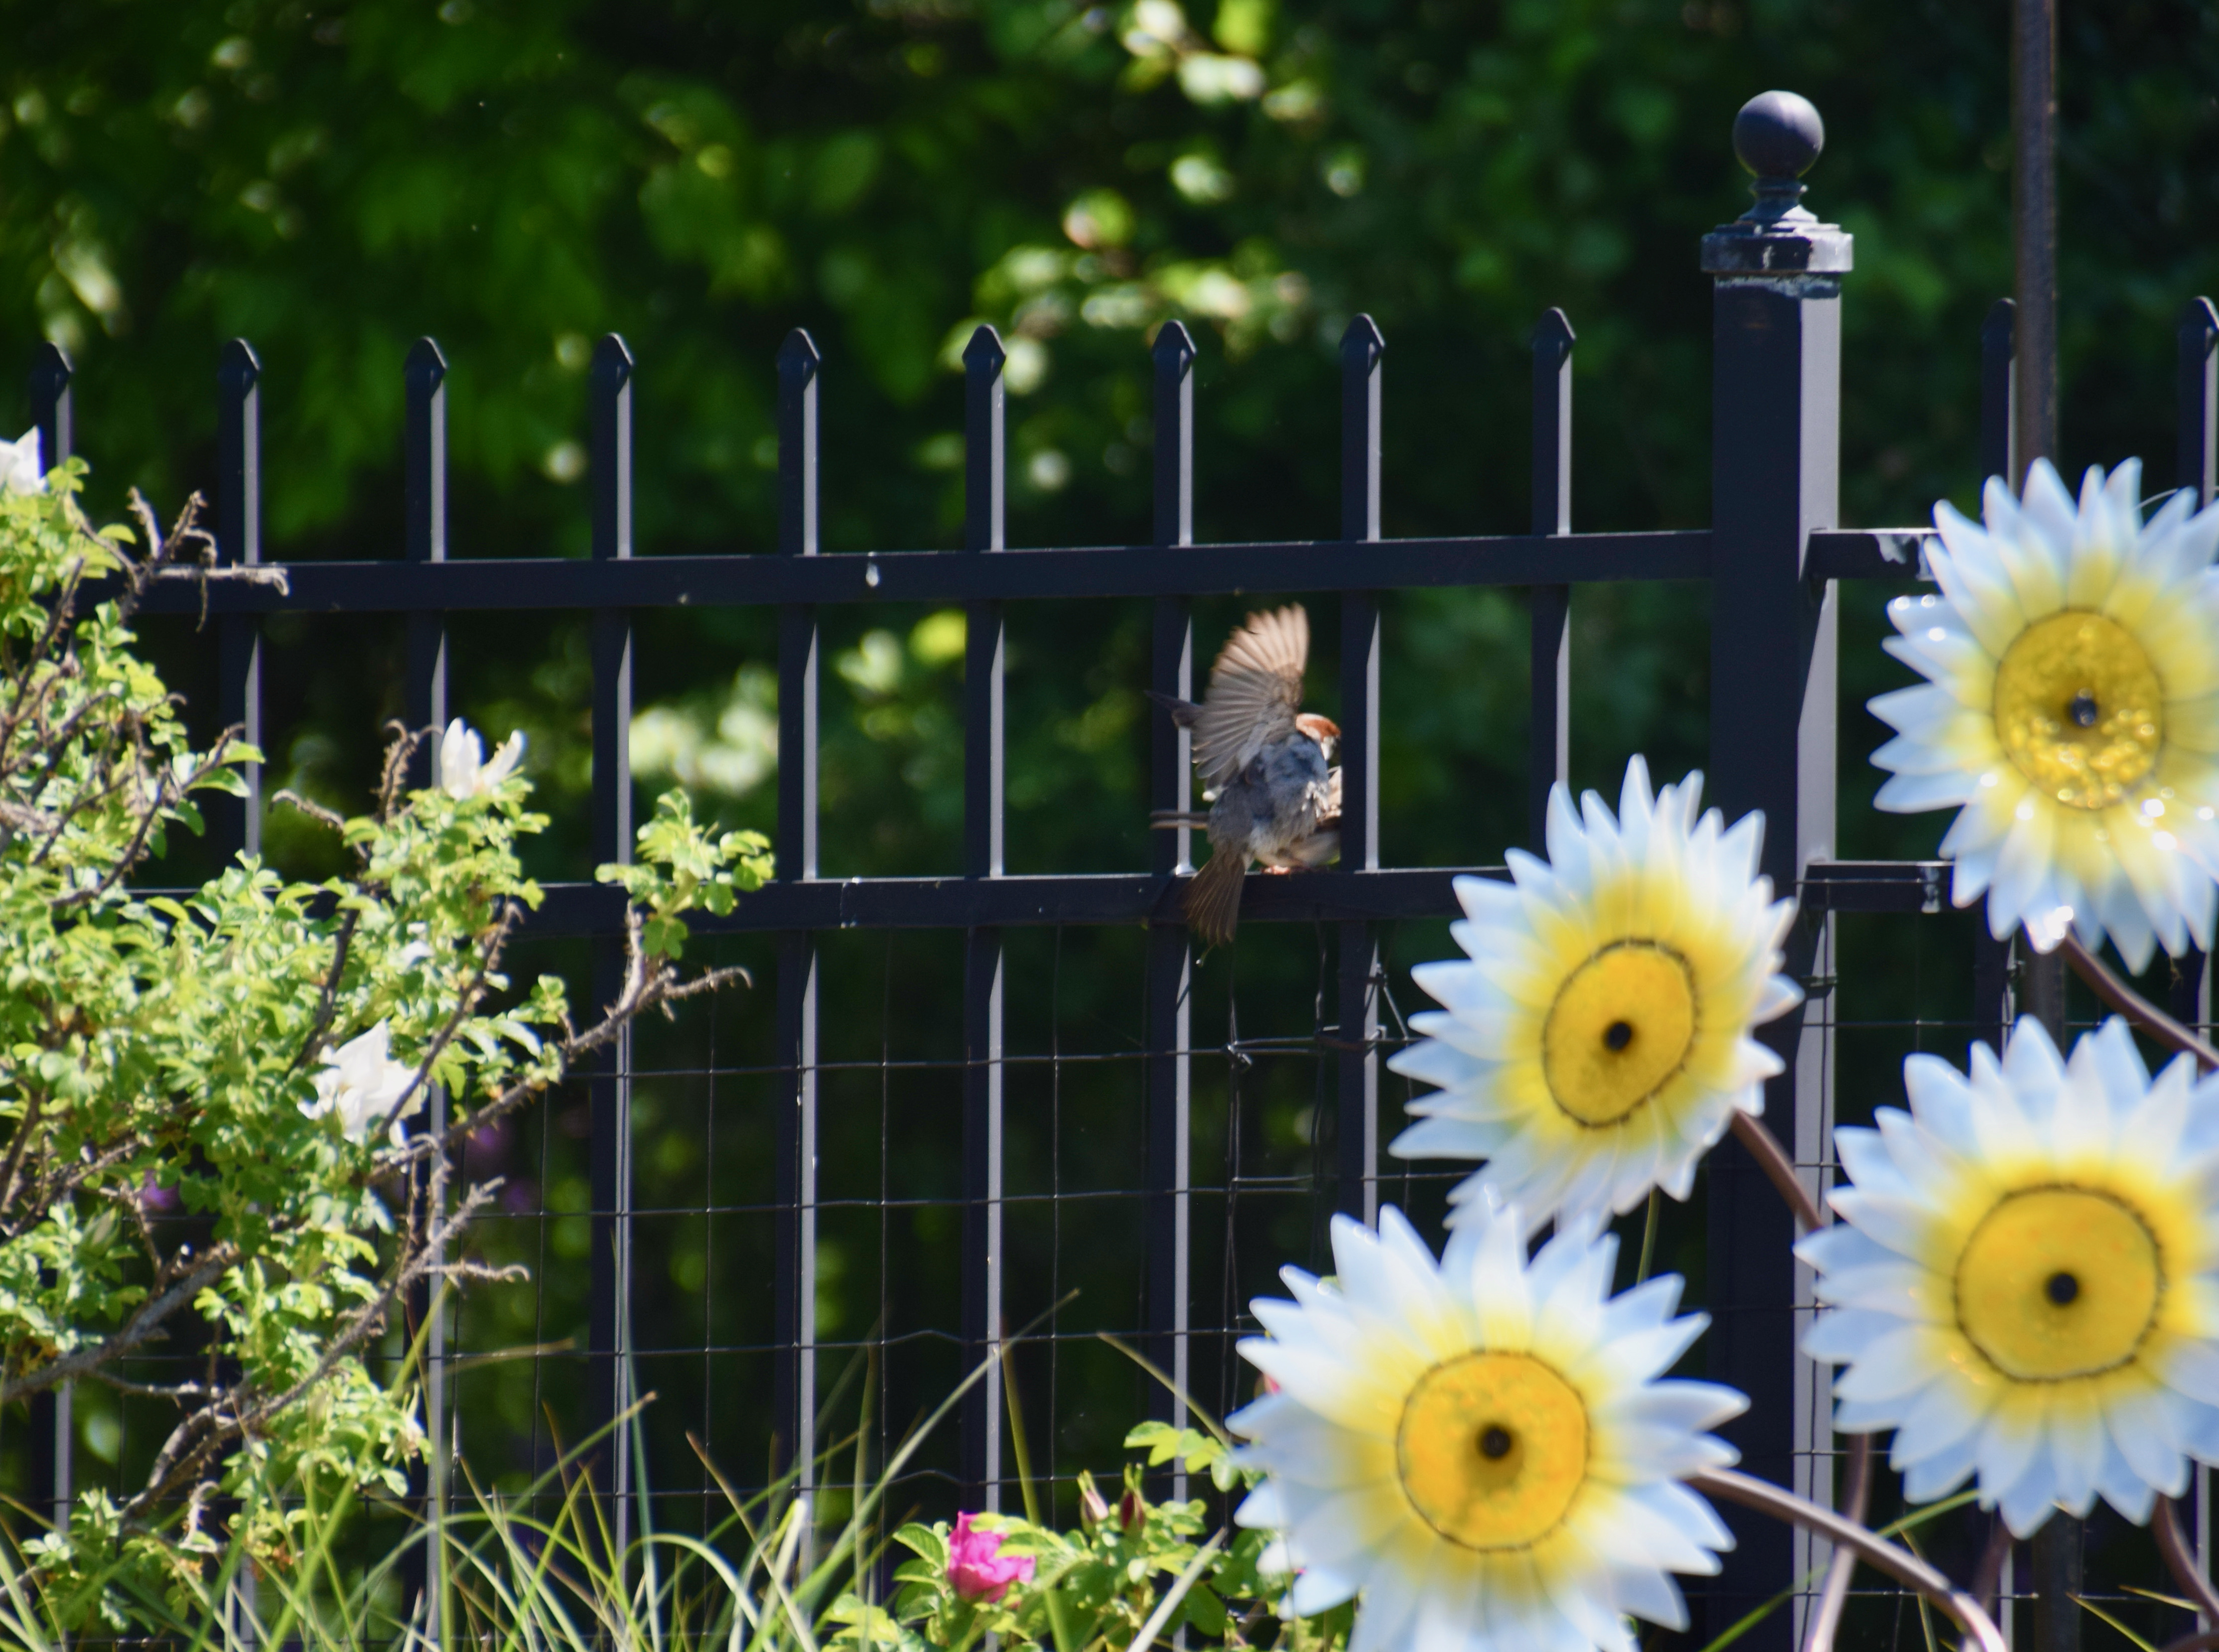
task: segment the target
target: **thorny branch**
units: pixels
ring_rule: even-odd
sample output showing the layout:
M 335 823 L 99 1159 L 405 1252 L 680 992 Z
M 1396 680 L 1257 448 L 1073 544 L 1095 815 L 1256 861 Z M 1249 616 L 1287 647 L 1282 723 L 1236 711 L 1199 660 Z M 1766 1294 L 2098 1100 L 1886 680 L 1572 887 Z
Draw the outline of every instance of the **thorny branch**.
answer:
M 240 1258 L 236 1246 L 227 1243 L 218 1245 L 173 1285 L 143 1303 L 125 1326 L 101 1343 L 60 1357 L 20 1377 L 0 1382 L 0 1406 L 24 1398 L 65 1380 L 94 1372 L 162 1333 L 164 1322 Z
M 511 1270 L 486 1270 L 464 1264 L 444 1264 L 438 1259 L 446 1246 L 490 1201 L 490 1188 L 470 1189 L 452 1213 L 425 1231 L 415 1231 L 375 1297 L 357 1307 L 331 1340 L 314 1369 L 289 1387 L 275 1394 L 258 1394 L 246 1380 L 226 1390 L 178 1424 L 161 1450 L 144 1486 L 122 1508 L 126 1520 L 141 1519 L 153 1506 L 196 1477 L 219 1450 L 231 1440 L 249 1434 L 327 1379 L 340 1363 L 383 1328 L 393 1304 L 411 1284 L 431 1276 L 510 1277 Z
M 182 1413 L 123 1518 L 140 1524 L 182 1491 L 199 1512 L 228 1454 L 336 1373 L 389 1323 L 395 1303 L 427 1278 L 459 1282 L 512 1277 L 511 1272 L 448 1255 L 500 1185 L 497 1181 L 462 1189 L 448 1209 L 452 1155 L 469 1133 L 531 1102 L 641 1015 L 749 978 L 742 969 L 713 970 L 687 982 L 643 947 L 643 916 L 628 911 L 622 989 L 583 1031 L 566 1019 L 544 1061 L 443 1131 L 383 1148 L 382 1130 L 418 1095 L 491 990 L 522 909 L 506 902 L 475 941 L 469 976 L 381 1129 L 360 1183 L 402 1182 L 405 1213 L 379 1279 L 357 1278 L 368 1296 L 337 1319 L 308 1372 L 275 1391 L 213 1357 L 198 1381 L 140 1381 L 129 1364 L 196 1311 L 202 1295 L 266 1251 L 229 1239 L 167 1248 L 136 1188 L 103 1185 L 120 1167 L 171 1150 L 190 1124 L 190 1103 L 158 1127 L 133 1122 L 62 1152 L 67 1110 L 44 1086 L 20 1080 L 21 1111 L 0 1160 L 0 1242 L 90 1186 L 108 1218 L 123 1223 L 145 1267 L 146 1293 L 114 1331 L 81 1347 L 40 1352 L 29 1368 L 0 1374 L 0 1405 L 81 1377 L 130 1394 L 176 1401 Z M 140 548 L 96 541 L 80 516 L 71 521 L 88 543 L 40 597 L 47 610 L 32 637 L 0 648 L 0 847 L 16 836 L 34 865 L 65 865 L 85 822 L 97 822 L 115 847 L 61 888 L 55 908 L 96 911 L 145 860 L 155 833 L 195 788 L 216 777 L 244 730 L 224 730 L 208 755 L 180 767 L 160 744 L 155 713 L 127 688 L 90 682 L 75 628 L 83 599 L 96 597 L 127 625 L 152 581 L 185 577 L 206 583 L 229 578 L 283 587 L 282 569 L 218 568 L 196 494 L 165 535 L 145 499 L 132 494 Z M 352 905 L 332 928 L 307 1032 L 282 1078 L 292 1080 L 327 1044 L 362 939 L 360 911 Z M 376 817 L 389 824 L 408 806 L 409 779 L 427 732 L 395 725 L 380 780 Z M 46 1048 L 61 1049 L 86 1029 L 72 1008 L 54 1005 L 39 1037 Z M 375 900 L 390 896 L 360 845 L 353 894 Z M 267 1211 L 272 1245 L 304 1233 L 306 1219 Z M 338 830 L 347 823 L 307 800 L 283 792 L 277 798 Z

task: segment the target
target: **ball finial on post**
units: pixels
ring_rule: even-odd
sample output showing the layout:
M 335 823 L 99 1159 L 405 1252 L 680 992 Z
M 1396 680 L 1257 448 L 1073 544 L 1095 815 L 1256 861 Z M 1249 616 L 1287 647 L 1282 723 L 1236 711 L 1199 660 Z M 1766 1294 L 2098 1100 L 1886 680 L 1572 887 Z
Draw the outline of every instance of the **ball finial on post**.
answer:
M 1751 190 L 1756 204 L 1743 215 L 1742 222 L 1761 226 L 1798 225 L 1816 222 L 1812 214 L 1799 206 L 1806 187 L 1798 180 L 1816 161 L 1825 142 L 1824 123 L 1815 106 L 1796 93 L 1775 90 L 1755 96 L 1739 109 L 1732 127 L 1733 148 L 1741 163 L 1756 177 Z
M 1748 171 L 1764 182 L 1787 182 L 1799 177 L 1815 163 L 1824 146 L 1824 126 L 1818 110 L 1808 100 L 1791 91 L 1770 90 L 1751 98 L 1737 113 L 1732 128 L 1732 143 L 1737 156 Z
M 1823 223 L 1800 203 L 1806 189 L 1799 179 L 1818 160 L 1825 143 L 1824 125 L 1818 110 L 1806 97 L 1775 89 L 1751 97 L 1738 111 L 1732 126 L 1732 146 L 1741 164 L 1753 176 L 1754 205 L 1738 219 L 1704 238 L 1703 269 L 1714 275 L 1736 276 L 1770 272 L 1834 276 L 1850 268 L 1850 239 L 1835 226 Z

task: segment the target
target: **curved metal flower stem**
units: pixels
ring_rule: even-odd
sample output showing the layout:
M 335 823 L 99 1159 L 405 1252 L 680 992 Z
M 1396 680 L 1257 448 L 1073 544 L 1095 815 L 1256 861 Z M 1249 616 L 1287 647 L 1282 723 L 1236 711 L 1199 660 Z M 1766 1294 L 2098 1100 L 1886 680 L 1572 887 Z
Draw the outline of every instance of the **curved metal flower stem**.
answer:
M 1734 1136 L 1751 1155 L 1806 1232 L 1812 1232 L 1825 1225 L 1825 1217 L 1800 1180 L 1791 1160 L 1771 1132 L 1758 1120 L 1737 1109 L 1731 1113 L 1730 1127 Z
M 1831 1557 L 1818 1604 L 1805 1639 L 1803 1652 L 1831 1652 L 1856 1562 L 1856 1553 L 1847 1546 L 1837 1546 Z M 1862 1525 L 1871 1485 L 1874 1447 L 1872 1434 L 1861 1433 L 1851 1436 L 1848 1476 L 1838 1512 L 1844 1519 Z
M 2219 1594 L 2196 1564 L 2195 1556 L 2180 1526 L 2176 1504 L 2172 1498 L 2161 1495 L 2157 1498 L 2153 1526 L 2161 1556 L 2176 1581 L 2195 1604 L 2206 1624 L 2219 1626 Z
M 1799 1525 L 1843 1547 L 1931 1599 L 1955 1621 L 1981 1652 L 2008 1652 L 1993 1622 L 1971 1597 L 1955 1588 L 1940 1571 L 1859 1525 L 1774 1485 L 1732 1470 L 1701 1470 L 1688 1477 L 1690 1487 Z
M 2194 1057 L 2205 1072 L 2219 1071 L 2219 1052 L 2191 1030 L 2145 999 L 2069 933 L 2057 948 L 2067 962 L 2105 1005 L 2124 1016 L 2133 1025 L 2165 1047 Z

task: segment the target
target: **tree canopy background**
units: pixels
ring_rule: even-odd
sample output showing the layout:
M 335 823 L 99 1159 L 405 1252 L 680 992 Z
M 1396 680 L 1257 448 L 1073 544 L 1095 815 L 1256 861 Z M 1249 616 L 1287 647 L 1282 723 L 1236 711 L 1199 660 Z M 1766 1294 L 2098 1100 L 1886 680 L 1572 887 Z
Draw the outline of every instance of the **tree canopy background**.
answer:
M 448 357 L 454 556 L 583 555 L 585 370 L 596 334 L 621 332 L 637 357 L 639 552 L 768 550 L 774 532 L 773 351 L 799 325 L 823 347 L 826 548 L 922 549 L 959 542 L 961 341 L 991 320 L 1010 344 L 1010 543 L 1110 543 L 1146 538 L 1151 329 L 1177 315 L 1197 332 L 1197 537 L 1330 537 L 1338 520 L 1336 340 L 1358 310 L 1384 330 L 1387 532 L 1516 531 L 1527 520 L 1527 332 L 1547 306 L 1576 327 L 1576 527 L 1700 525 L 1708 519 L 1708 295 L 1696 241 L 1747 203 L 1727 129 L 1742 101 L 1775 85 L 1812 97 L 1829 126 L 1807 204 L 1857 237 L 1844 305 L 1844 523 L 1920 522 L 1938 497 L 1975 507 L 1978 325 L 2011 282 L 2006 6 L 1999 0 L 1192 0 L 1087 6 L 1074 0 L 373 0 L 329 7 L 283 0 L 9 6 L 0 108 L 0 363 L 50 337 L 71 351 L 95 510 L 113 515 L 133 484 L 165 509 L 213 478 L 215 351 L 245 335 L 262 358 L 265 556 L 275 560 L 399 554 L 402 354 L 430 333 Z M 2154 492 L 2172 478 L 2172 321 L 2186 298 L 2219 287 L 2219 8 L 2123 0 L 2061 9 L 2063 468 L 2145 455 Z M 1432 591 L 1390 600 L 1383 806 L 1389 863 L 1488 864 L 1524 834 L 1526 618 L 1519 593 Z M 1010 867 L 1100 871 L 1144 864 L 1146 605 L 1030 606 L 1010 619 Z M 823 795 L 826 875 L 955 870 L 960 826 L 960 624 L 954 615 L 829 611 Z M 680 778 L 736 823 L 773 824 L 774 617 L 734 611 L 657 616 L 643 626 L 637 748 L 645 786 Z M 1573 778 L 1609 790 L 1632 750 L 1669 775 L 1704 761 L 1709 640 L 1701 589 L 1644 586 L 1575 595 Z M 761 991 L 672 1044 L 670 1078 L 641 1082 L 640 1204 L 757 1210 L 769 1191 L 765 1079 L 703 1080 L 700 1059 L 761 1059 L 769 1004 Z M 398 626 L 285 618 L 270 630 L 268 782 L 359 810 L 374 779 L 377 722 L 400 709 Z M 587 671 L 581 622 L 458 624 L 458 706 L 495 733 L 525 727 L 550 832 L 543 875 L 582 875 Z M 516 1176 L 517 1234 L 487 1242 L 540 1264 L 544 1295 L 472 1307 L 474 1345 L 559 1338 L 583 1326 L 583 1104 L 485 1148 Z M 759 1344 L 768 1334 L 759 1217 L 643 1216 L 636 1314 L 680 1345 Z M 863 1063 L 954 1053 L 955 987 L 936 939 L 838 941 L 828 967 L 827 1056 Z M 1139 1026 L 1137 942 L 1078 934 L 1013 941 L 1012 1044 L 1127 1049 Z M 848 1192 L 953 1189 L 952 1074 L 832 1074 L 826 1124 L 873 1166 Z M 863 1337 L 885 1294 L 921 1323 L 953 1324 L 953 1279 L 899 1255 L 951 1256 L 950 1213 L 923 1209 L 891 1248 L 877 1217 L 826 1216 L 826 1335 Z M 1876 650 L 1881 591 L 1845 599 L 1842 853 L 1930 854 L 1942 823 L 1873 816 L 1865 696 L 1902 679 Z M 1012 1185 L 1078 1162 L 1105 1189 L 1136 1177 L 1138 1070 L 1117 1065 L 1059 1078 L 1070 1140 L 1013 1124 Z M 1241 1033 L 1312 1031 L 1313 936 L 1244 935 Z M 1131 1325 L 1129 1235 L 1013 1285 L 1012 1318 L 1086 1276 L 1077 1325 Z M 1298 1172 L 1326 1130 L 1312 1068 L 1285 1059 L 1252 1080 L 1262 1147 Z M 761 1357 L 732 1351 L 645 1378 L 693 1408 L 767 1399 Z M 1057 1437 L 1082 1461 L 1134 1414 L 1139 1394 L 1108 1355 Z M 1918 977 L 1902 926 L 1843 949 L 1872 978 L 1863 1013 L 1909 1015 Z M 548 1390 L 520 1364 L 466 1380 L 463 1400 L 530 1436 Z M 214 714 L 213 649 L 180 626 L 153 639 L 204 732 Z M 1231 1122 L 1220 1078 L 1197 1071 L 1197 1165 L 1222 1152 Z M 1220 961 L 1205 966 L 1196 1042 L 1217 1040 L 1230 995 Z M 1289 1203 L 1269 1231 L 1294 1258 L 1317 1237 L 1308 1206 Z M 277 814 L 270 854 L 305 872 L 320 852 Z M 95 1457 L 127 1453 L 107 1400 L 90 1404 Z M 1905 1035 L 1843 1071 L 1884 1089 Z M 1204 662 L 1241 606 L 1197 605 Z M 711 1429 L 743 1456 L 761 1450 L 757 1420 Z M 1398 967 L 1447 943 L 1427 927 L 1400 938 Z M 1667 1248 L 1700 1282 L 1694 1221 Z M 695 1472 L 674 1434 L 661 1469 Z M 1931 993 L 1964 991 L 1930 956 Z

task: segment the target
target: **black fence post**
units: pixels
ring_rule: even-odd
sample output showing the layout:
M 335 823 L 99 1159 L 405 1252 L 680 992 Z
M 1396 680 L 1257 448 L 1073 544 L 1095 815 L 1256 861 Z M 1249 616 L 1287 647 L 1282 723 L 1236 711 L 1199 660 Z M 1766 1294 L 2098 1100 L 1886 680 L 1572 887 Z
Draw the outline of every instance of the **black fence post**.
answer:
M 64 1382 L 35 1394 L 28 1403 L 27 1432 L 31 1495 L 48 1504 L 56 1530 L 65 1529 L 73 1497 L 73 1384 Z M 60 345 L 47 341 L 34 349 L 28 377 L 31 415 L 40 438 L 40 467 L 51 472 L 71 456 L 73 437 L 72 365 Z
M 774 1307 L 778 1354 L 774 1428 L 774 1475 L 792 1474 L 797 1493 L 814 1485 L 817 1100 L 817 951 L 811 931 L 783 931 L 778 938 L 777 1060 L 786 1085 L 778 1112 Z M 818 618 L 815 607 L 787 604 L 780 609 L 777 878 L 782 881 L 810 880 L 817 875 Z M 779 553 L 788 556 L 815 556 L 818 550 L 818 393 L 822 358 L 808 332 L 796 328 L 778 351 Z
M 629 1303 L 631 1268 L 631 1037 L 628 1028 L 597 1064 L 591 1084 L 591 1239 L 587 1427 L 606 1428 L 633 1401 Z M 632 853 L 632 808 L 629 742 L 632 694 L 632 624 L 628 610 L 602 608 L 592 617 L 593 848 L 595 863 L 629 862 Z M 597 343 L 590 371 L 593 498 L 592 555 L 596 561 L 627 560 L 632 554 L 632 423 L 635 361 L 621 337 L 610 333 Z M 627 1422 L 604 1437 L 595 1453 L 606 1477 L 596 1476 L 612 1505 L 612 1567 L 621 1569 L 631 1529 L 632 1425 Z M 622 935 L 602 933 L 591 943 L 594 1008 L 602 1010 L 621 995 L 626 949 Z
M 1147 1102 L 1145 1229 L 1148 1357 L 1174 1380 L 1178 1394 L 1148 1382 L 1149 1415 L 1184 1427 L 1191 1375 L 1190 1188 L 1190 1003 L 1192 952 L 1187 927 L 1173 911 L 1149 928 L 1147 972 Z M 1192 543 L 1193 340 L 1181 322 L 1171 320 L 1160 328 L 1153 345 L 1154 544 L 1181 548 Z M 1190 700 L 1193 691 L 1193 633 L 1189 603 L 1180 597 L 1161 597 L 1154 604 L 1151 686 L 1157 692 Z M 1184 811 L 1190 807 L 1190 736 L 1159 707 L 1151 718 L 1150 798 L 1152 809 Z M 1165 880 L 1189 866 L 1190 832 L 1183 828 L 1150 833 L 1151 871 Z M 1187 1497 L 1184 1470 L 1175 1469 L 1168 1479 L 1173 1500 Z
M 1377 938 L 1372 923 L 1355 920 L 1339 924 L 1337 1208 L 1370 1226 L 1376 1224 L 1378 1188 Z M 1377 794 L 1381 629 L 1377 593 L 1350 591 L 1342 596 L 1340 755 L 1342 773 L 1341 865 L 1346 871 L 1376 870 L 1379 864 Z M 1352 547 L 1379 539 L 1383 338 L 1370 315 L 1358 315 L 1341 339 L 1341 538 Z
M 973 928 L 967 935 L 964 1022 L 962 1338 L 966 1375 L 998 1354 L 1004 1334 L 1003 1292 L 1004 953 L 998 928 Z M 985 599 L 967 606 L 965 693 L 965 877 L 998 879 L 1004 873 L 1004 624 L 1001 602 Z M 1004 549 L 1004 349 L 994 329 L 981 325 L 966 348 L 966 550 L 991 555 Z M 960 1475 L 967 1506 L 998 1510 L 1003 1382 L 996 1371 L 973 1383 L 962 1400 L 960 1433 Z
M 250 566 L 260 563 L 259 512 L 258 359 L 246 340 L 234 338 L 222 351 L 218 370 L 219 409 L 218 427 L 219 470 L 217 537 L 221 559 L 232 566 Z M 219 718 L 225 728 L 238 728 L 242 742 L 259 748 L 262 738 L 261 618 L 252 613 L 226 613 L 219 622 Z M 213 843 L 225 854 L 259 854 L 261 835 L 262 763 L 245 764 L 246 797 L 211 796 L 205 810 Z
M 430 1646 L 443 1645 L 437 1547 L 443 1541 L 448 1450 L 444 1322 L 434 1311 L 437 1296 L 428 1282 L 420 1282 L 408 1294 L 407 1323 L 412 1336 L 422 1326 L 422 1417 L 428 1444 L 423 1460 L 411 1470 L 411 1490 L 425 1527 L 425 1542 L 408 1550 L 403 1569 L 403 1600 L 423 1600 L 421 1630 Z M 404 363 L 405 534 L 407 559 L 413 563 L 444 562 L 447 550 L 445 362 L 435 341 L 426 336 L 413 343 Z M 411 761 L 411 780 L 420 786 L 438 784 L 437 741 L 448 719 L 449 676 L 445 614 L 419 611 L 407 615 L 405 705 L 409 732 L 436 731 L 420 742 Z M 432 1085 L 426 1114 L 412 1123 L 413 1130 L 438 1138 L 446 1129 L 448 1098 L 443 1086 Z M 429 1220 L 444 1216 L 443 1200 L 426 1212 Z M 436 1189 L 427 1183 L 424 1197 L 432 1201 Z
M 1712 766 L 1716 798 L 1729 821 L 1762 809 L 1766 823 L 1762 868 L 1780 892 L 1796 892 L 1805 866 L 1833 854 L 1837 631 L 1834 587 L 1805 576 L 1808 534 L 1837 525 L 1840 277 L 1851 266 L 1851 238 L 1799 207 L 1799 182 L 1824 144 L 1818 111 L 1793 94 L 1768 92 L 1745 104 L 1733 125 L 1735 151 L 1756 179 L 1753 209 L 1703 239 L 1702 268 L 1713 277 Z M 1831 1438 L 1824 1375 L 1795 1349 L 1810 1290 L 1790 1252 L 1795 1225 L 1746 1152 L 1730 1139 L 1712 1153 L 1707 1171 L 1711 1374 L 1750 1396 L 1750 1411 L 1720 1432 L 1740 1448 L 1745 1471 L 1831 1503 Z M 1825 998 L 1764 1029 L 1788 1070 L 1767 1085 L 1765 1125 L 1785 1140 L 1814 1190 L 1823 1177 L 1831 1093 Z M 1825 1560 L 1799 1531 L 1728 1511 L 1737 1543 L 1708 1592 L 1712 1636 Z M 1803 916 L 1790 942 L 1789 972 L 1819 987 L 1831 974 L 1831 933 L 1824 913 Z M 1772 1615 L 1750 1633 L 1767 1652 L 1799 1640 L 1808 1596 L 1793 1616 Z
M 1568 585 L 1534 586 L 1531 592 L 1531 721 L 1529 754 L 1529 850 L 1545 854 L 1548 801 L 1552 785 L 1569 781 L 1569 652 Z M 1552 307 L 1544 314 L 1532 336 L 1532 531 L 1538 535 L 1566 536 L 1571 532 L 1572 352 L 1576 336 L 1563 310 Z

